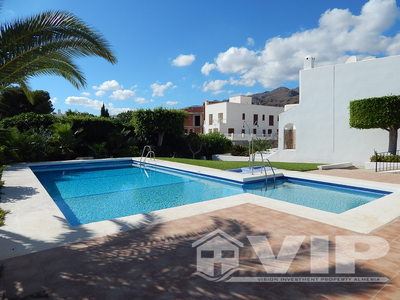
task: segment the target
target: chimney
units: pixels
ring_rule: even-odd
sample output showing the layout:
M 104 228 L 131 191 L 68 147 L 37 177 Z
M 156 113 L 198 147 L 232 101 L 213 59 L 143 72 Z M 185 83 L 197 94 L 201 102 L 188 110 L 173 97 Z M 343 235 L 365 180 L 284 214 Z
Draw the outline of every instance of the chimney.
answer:
M 304 70 L 311 69 L 315 68 L 314 67 L 315 61 L 315 57 L 313 57 L 309 55 L 305 57 L 304 64 Z

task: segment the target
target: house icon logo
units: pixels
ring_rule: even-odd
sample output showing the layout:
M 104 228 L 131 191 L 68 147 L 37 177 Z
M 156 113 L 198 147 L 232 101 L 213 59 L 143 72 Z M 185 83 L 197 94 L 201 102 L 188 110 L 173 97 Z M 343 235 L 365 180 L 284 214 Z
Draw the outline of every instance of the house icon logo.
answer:
M 238 269 L 239 265 L 239 247 L 243 247 L 243 243 L 242 243 L 220 229 L 217 229 L 198 240 L 193 243 L 191 247 L 196 247 L 197 255 L 197 270 L 193 275 L 198 275 L 210 281 L 222 281 L 226 279 Z

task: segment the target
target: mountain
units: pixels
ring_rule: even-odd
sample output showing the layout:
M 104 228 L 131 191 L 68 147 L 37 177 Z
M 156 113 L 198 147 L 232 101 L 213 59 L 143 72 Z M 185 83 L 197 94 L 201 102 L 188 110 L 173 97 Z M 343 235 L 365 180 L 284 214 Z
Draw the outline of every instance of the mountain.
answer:
M 282 107 L 288 104 L 295 104 L 299 103 L 299 88 L 289 89 L 285 87 L 279 87 L 279 88 L 261 93 L 250 95 L 253 99 L 251 103 L 259 105 L 278 106 Z

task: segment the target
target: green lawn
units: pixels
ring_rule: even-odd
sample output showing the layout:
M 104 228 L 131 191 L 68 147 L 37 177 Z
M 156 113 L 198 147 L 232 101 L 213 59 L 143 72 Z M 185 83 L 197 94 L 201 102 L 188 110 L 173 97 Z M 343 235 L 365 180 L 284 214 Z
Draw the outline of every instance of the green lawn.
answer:
M 180 158 L 170 158 L 162 157 L 157 159 L 169 161 L 174 162 L 183 163 L 200 166 L 224 170 L 234 169 L 248 166 L 248 162 L 242 161 L 217 161 L 203 160 Z M 305 171 L 316 170 L 318 166 L 323 164 L 321 163 L 299 163 L 277 162 L 271 162 L 272 166 L 276 168 L 288 170 L 299 171 Z M 260 162 L 256 162 L 256 164 L 261 164 Z

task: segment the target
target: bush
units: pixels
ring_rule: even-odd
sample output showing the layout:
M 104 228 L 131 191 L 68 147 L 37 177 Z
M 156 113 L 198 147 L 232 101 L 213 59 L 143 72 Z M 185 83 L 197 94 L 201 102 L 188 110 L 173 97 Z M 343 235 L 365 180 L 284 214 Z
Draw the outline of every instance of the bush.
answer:
M 215 154 L 220 154 L 225 153 L 230 151 L 232 147 L 232 142 L 222 134 L 220 133 L 209 133 L 207 134 L 203 134 L 202 137 L 204 145 L 203 147 L 202 154 L 206 156 L 208 160 L 212 158 L 210 157 Z
M 21 114 L 8 118 L 3 119 L 0 123 L 0 127 L 8 128 L 15 127 L 20 131 L 25 131 L 33 129 L 45 128 L 49 128 L 51 126 L 55 123 L 59 121 L 59 119 L 53 115 L 49 114 L 38 114 L 31 112 L 29 113 L 25 113 Z
M 370 159 L 371 162 L 399 162 L 400 164 L 400 155 L 372 155 Z
M 247 156 L 249 155 L 249 151 L 248 147 L 241 145 L 235 145 L 232 147 L 231 154 L 231 155 L 236 156 Z
M 253 140 L 253 148 L 254 152 L 261 151 L 265 151 L 268 149 L 272 148 L 272 144 L 273 145 L 271 140 L 262 139 L 258 139 L 258 138 Z

